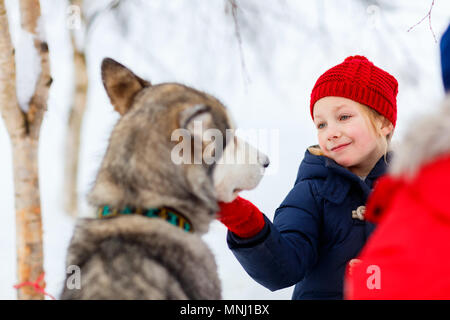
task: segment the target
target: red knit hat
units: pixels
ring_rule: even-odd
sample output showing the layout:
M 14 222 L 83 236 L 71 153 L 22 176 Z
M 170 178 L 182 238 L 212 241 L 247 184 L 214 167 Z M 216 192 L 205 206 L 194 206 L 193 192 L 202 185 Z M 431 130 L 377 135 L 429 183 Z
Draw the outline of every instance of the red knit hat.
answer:
M 388 119 L 395 128 L 397 115 L 396 98 L 398 91 L 398 82 L 394 77 L 385 71 L 377 67 L 365 57 L 356 55 L 348 57 L 340 64 L 333 67 L 320 76 L 313 88 L 311 95 L 310 110 L 312 118 L 314 119 L 313 112 L 314 105 L 316 101 L 324 97 L 331 96 L 337 96 L 347 98 L 353 100 L 369 107 L 377 111 Z

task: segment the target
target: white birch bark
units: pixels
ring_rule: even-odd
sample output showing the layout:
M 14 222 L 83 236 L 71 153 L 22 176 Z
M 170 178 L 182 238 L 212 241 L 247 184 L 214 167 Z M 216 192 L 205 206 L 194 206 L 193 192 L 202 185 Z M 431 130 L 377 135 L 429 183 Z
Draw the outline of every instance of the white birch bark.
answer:
M 86 106 L 86 101 L 88 84 L 88 80 L 84 48 L 77 44 L 75 32 L 83 32 L 74 28 L 71 32 L 75 75 L 75 88 L 73 104 L 70 112 L 65 145 L 65 164 L 64 201 L 65 211 L 75 218 L 78 210 L 78 194 L 77 189 L 80 142 L 80 133 L 82 121 Z M 80 20 L 79 27 L 84 26 L 85 22 L 81 13 L 82 4 L 83 0 L 71 0 L 71 5 L 78 6 L 80 14 Z
M 38 23 L 40 16 L 40 5 L 38 0 L 21 0 L 20 4 L 22 28 L 34 36 L 34 45 L 40 57 L 41 71 L 38 77 L 33 95 L 26 112 L 20 108 L 17 97 L 15 59 L 14 49 L 12 45 L 4 0 L 0 0 L 0 110 L 11 140 L 13 154 L 14 186 L 16 218 L 17 272 L 18 283 L 33 282 L 43 273 L 43 251 L 41 211 L 38 168 L 38 152 L 39 134 L 44 112 L 46 111 L 48 92 L 51 82 L 48 47 L 38 29 Z M 32 286 L 24 286 L 18 289 L 18 299 L 44 299 L 44 294 L 37 292 Z M 41 283 L 41 287 L 45 287 L 45 283 Z

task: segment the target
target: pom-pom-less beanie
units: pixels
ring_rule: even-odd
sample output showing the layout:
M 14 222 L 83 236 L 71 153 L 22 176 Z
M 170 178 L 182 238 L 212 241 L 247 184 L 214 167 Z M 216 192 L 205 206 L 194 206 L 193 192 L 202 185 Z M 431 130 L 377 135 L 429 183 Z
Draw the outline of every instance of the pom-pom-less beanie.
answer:
M 356 55 L 348 57 L 340 64 L 335 66 L 328 70 L 318 78 L 311 93 L 310 108 L 311 115 L 314 120 L 313 111 L 315 102 L 323 97 L 332 96 L 337 96 L 347 98 L 356 101 L 373 109 L 388 119 L 395 127 L 397 116 L 396 98 L 398 91 L 398 82 L 392 75 L 376 66 L 365 57 Z

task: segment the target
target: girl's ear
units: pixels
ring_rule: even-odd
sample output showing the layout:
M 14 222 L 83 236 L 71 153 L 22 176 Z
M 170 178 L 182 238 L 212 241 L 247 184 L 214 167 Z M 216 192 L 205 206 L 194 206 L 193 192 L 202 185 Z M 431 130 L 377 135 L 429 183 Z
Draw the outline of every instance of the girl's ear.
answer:
M 384 137 L 391 136 L 394 130 L 394 126 L 393 125 L 387 118 L 383 117 L 380 126 L 380 131 Z

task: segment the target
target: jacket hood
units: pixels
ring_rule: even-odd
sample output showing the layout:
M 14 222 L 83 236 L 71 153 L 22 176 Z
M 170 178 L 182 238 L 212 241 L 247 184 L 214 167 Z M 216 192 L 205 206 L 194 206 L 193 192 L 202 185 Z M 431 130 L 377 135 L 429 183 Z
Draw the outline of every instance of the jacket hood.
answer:
M 303 160 L 299 168 L 295 185 L 302 181 L 309 180 L 323 180 L 324 182 L 320 190 L 318 190 L 319 194 L 330 201 L 338 204 L 342 202 L 346 196 L 352 183 L 358 185 L 361 189 L 366 197 L 370 194 L 374 181 L 386 172 L 387 165 L 383 156 L 377 163 L 367 177 L 363 180 L 352 172 L 336 163 L 335 161 L 323 155 L 317 145 L 307 149 Z M 389 163 L 392 154 L 388 153 L 386 159 Z
M 328 170 L 326 167 L 327 158 L 321 154 L 321 152 L 318 146 L 310 146 L 305 152 L 304 158 L 300 165 L 298 172 L 297 177 L 295 184 L 301 181 L 309 179 L 322 178 L 326 178 L 328 174 Z
M 431 115 L 428 115 L 413 124 L 405 136 L 401 144 L 396 149 L 396 155 L 389 170 L 391 175 L 396 176 L 403 176 L 411 178 L 416 174 L 420 167 L 431 162 L 436 158 L 450 153 L 450 94 L 448 94 L 442 103 L 439 111 Z
M 323 155 L 318 146 L 312 146 L 306 149 L 304 158 L 300 166 L 295 184 L 303 180 L 321 178 L 327 178 L 331 172 L 332 172 L 345 177 L 351 180 L 362 181 L 359 177 L 347 169 L 341 166 L 331 159 Z M 383 157 L 381 158 L 366 178 L 370 180 L 378 178 L 378 177 L 386 172 L 386 164 Z M 392 152 L 388 152 L 386 160 L 389 163 L 392 157 Z

